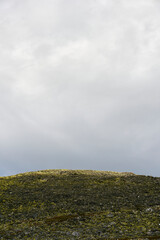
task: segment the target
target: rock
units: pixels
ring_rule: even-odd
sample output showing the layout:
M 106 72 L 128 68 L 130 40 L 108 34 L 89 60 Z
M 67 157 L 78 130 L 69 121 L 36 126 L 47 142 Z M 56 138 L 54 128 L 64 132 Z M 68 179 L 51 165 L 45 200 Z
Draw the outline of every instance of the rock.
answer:
M 115 222 L 111 222 L 110 225 L 110 226 L 115 225 L 117 224 Z
M 78 237 L 79 235 L 79 233 L 75 231 L 71 234 L 74 236 Z
M 152 208 L 148 208 L 144 211 L 149 212 L 153 212 L 153 209 Z
M 111 214 L 108 214 L 107 217 L 113 217 L 115 215 Z
M 147 235 L 152 235 L 152 231 L 150 229 L 147 233 Z

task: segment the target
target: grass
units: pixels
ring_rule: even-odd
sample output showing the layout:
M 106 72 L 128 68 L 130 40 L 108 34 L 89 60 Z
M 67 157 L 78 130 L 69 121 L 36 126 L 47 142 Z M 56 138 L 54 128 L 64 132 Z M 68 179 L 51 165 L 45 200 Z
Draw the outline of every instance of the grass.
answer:
M 53 239 L 57 240 L 62 239 L 120 239 L 160 239 L 160 178 L 148 176 L 138 175 L 131 173 L 122 173 L 102 171 L 76 170 L 46 170 L 42 171 L 32 172 L 6 177 L 0 177 L 0 239 L 8 239 L 12 240 L 21 239 Z

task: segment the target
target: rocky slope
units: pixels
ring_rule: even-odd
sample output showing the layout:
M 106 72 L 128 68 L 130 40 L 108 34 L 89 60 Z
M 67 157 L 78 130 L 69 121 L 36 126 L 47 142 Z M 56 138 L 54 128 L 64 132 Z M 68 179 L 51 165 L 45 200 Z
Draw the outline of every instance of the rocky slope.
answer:
M 100 171 L 78 170 L 45 170 L 43 171 L 31 172 L 8 177 L 0 177 L 0 239 L 38 239 L 55 239 L 70 239 L 74 240 L 81 239 L 160 239 L 160 178 L 148 176 L 136 175 L 132 173 L 121 173 Z

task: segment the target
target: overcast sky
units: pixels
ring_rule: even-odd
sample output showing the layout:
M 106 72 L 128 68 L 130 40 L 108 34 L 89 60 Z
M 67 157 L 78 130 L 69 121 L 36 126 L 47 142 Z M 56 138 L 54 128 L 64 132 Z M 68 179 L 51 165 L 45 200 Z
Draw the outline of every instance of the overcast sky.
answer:
M 160 176 L 160 13 L 160 0 L 41 0 L 0 0 L 0 176 L 35 170 L 60 168 L 67 169 L 89 169 L 119 171 L 128 171 L 145 175 Z

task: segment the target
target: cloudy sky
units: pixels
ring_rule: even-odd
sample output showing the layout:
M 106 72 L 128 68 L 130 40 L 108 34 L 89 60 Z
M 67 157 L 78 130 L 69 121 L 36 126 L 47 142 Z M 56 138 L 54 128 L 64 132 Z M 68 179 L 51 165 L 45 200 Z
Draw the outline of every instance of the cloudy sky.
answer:
M 119 171 L 128 171 L 144 175 L 160 176 L 160 61 L 160 0 L 44 0 L 0 0 L 0 176 L 35 170 L 60 168 L 67 169 L 89 169 Z

